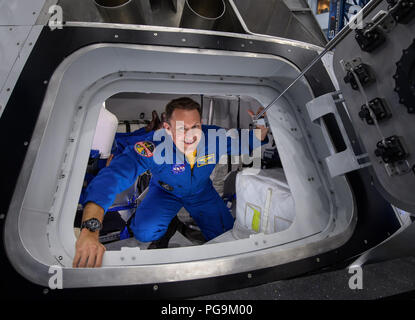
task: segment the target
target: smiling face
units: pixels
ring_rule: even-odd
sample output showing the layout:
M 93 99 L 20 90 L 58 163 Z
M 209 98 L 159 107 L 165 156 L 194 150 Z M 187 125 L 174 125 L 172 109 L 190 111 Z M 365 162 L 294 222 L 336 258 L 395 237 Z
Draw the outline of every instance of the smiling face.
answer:
M 202 124 L 200 115 L 199 111 L 195 109 L 189 110 L 177 108 L 173 112 L 169 122 L 164 122 L 164 127 L 168 133 L 172 136 L 173 141 L 178 149 L 185 154 L 191 153 L 195 150 L 201 139 L 202 132 L 201 129 Z

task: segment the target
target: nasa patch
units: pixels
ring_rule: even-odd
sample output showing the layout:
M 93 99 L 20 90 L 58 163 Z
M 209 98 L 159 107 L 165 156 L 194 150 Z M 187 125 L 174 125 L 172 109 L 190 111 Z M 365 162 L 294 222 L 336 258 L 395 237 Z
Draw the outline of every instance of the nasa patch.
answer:
M 148 158 L 153 156 L 153 153 L 155 149 L 155 147 L 153 143 L 148 141 L 142 141 L 144 142 L 140 142 L 136 143 L 134 148 L 136 152 L 140 155 Z
M 172 165 L 172 173 L 175 174 L 180 174 L 184 172 L 185 170 L 185 164 L 174 164 L 176 165 Z

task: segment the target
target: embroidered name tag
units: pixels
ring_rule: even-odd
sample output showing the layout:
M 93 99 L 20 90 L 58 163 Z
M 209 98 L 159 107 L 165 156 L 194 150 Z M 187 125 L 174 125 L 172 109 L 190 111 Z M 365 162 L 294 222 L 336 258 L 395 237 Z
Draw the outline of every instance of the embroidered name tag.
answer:
M 216 163 L 215 154 L 212 154 L 208 155 L 201 157 L 197 159 L 197 167 L 200 167 L 211 164 L 215 164 Z
M 148 158 L 153 156 L 153 154 L 155 147 L 153 143 L 148 141 L 143 141 L 145 142 L 140 142 L 136 143 L 134 148 L 136 152 L 140 155 Z

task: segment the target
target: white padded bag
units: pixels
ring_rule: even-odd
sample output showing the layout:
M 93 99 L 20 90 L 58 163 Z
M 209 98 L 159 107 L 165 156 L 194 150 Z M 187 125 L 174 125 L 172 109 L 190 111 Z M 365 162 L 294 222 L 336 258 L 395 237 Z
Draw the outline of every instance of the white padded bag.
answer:
M 110 112 L 103 106 L 101 109 L 91 149 L 95 150 L 99 150 L 101 159 L 107 159 L 111 155 L 111 151 L 118 125 L 118 120 L 116 116 Z
M 252 169 L 245 169 L 237 174 L 236 181 L 236 220 L 234 230 L 239 230 L 242 236 L 243 233 L 262 233 L 267 234 L 280 232 L 289 228 L 293 222 L 295 215 L 294 201 L 282 169 L 269 169 L 261 170 L 259 174 L 252 174 Z

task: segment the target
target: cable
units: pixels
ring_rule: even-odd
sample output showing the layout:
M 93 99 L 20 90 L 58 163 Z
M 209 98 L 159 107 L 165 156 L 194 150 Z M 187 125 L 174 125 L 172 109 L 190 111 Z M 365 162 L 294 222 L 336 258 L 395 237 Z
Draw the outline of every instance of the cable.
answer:
M 379 126 L 379 124 L 375 115 L 373 112 L 373 111 L 369 106 L 369 101 L 362 85 L 357 75 L 353 69 L 354 68 L 350 68 L 350 71 L 353 76 L 354 77 L 359 89 L 359 91 L 363 97 L 370 115 L 372 118 L 374 122 L 375 126 L 378 131 L 379 134 L 382 139 L 382 143 L 386 146 L 385 139 L 386 139 L 381 130 Z

